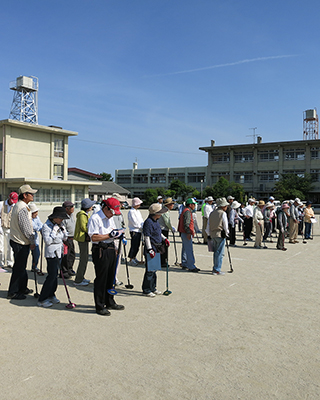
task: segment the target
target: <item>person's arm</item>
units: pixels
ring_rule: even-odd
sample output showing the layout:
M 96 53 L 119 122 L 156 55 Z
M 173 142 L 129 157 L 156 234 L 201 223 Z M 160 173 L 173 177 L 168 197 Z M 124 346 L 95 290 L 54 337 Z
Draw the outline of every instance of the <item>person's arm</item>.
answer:
M 222 221 L 223 229 L 225 232 L 226 236 L 230 235 L 229 234 L 229 232 L 228 221 L 226 212 L 225 211 L 222 215 Z
M 81 232 L 89 233 L 88 232 L 88 217 L 86 213 L 84 212 L 80 214 L 78 218 L 79 222 L 79 227 Z
M 183 220 L 184 228 L 187 234 L 190 235 L 192 234 L 190 227 L 191 219 L 192 218 L 191 211 L 186 211 L 183 215 Z

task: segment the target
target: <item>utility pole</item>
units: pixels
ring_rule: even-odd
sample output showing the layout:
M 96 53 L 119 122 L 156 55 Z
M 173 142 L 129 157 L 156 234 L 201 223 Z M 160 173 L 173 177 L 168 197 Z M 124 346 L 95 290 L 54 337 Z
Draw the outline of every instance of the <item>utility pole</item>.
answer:
M 253 127 L 255 128 L 250 128 L 248 129 L 253 130 L 253 134 L 251 135 L 246 135 L 247 137 L 252 136 L 253 136 L 253 142 L 255 145 L 255 140 L 257 135 L 255 131 L 256 131 L 257 127 Z

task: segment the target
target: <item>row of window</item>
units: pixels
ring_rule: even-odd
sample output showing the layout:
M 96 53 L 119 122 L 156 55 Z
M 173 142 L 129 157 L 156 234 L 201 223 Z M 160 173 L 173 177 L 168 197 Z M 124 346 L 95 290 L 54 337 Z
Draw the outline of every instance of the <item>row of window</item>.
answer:
M 53 202 L 62 203 L 67 200 L 71 200 L 71 190 L 69 189 L 51 189 L 53 188 L 48 189 L 40 188 L 34 196 L 34 202 L 37 203 L 51 203 Z M 77 202 L 81 202 L 81 201 L 84 197 L 84 189 L 76 189 L 75 192 L 75 201 Z
M 203 172 L 197 173 L 199 172 L 189 172 L 187 178 L 189 183 L 204 182 L 205 178 L 205 173 Z M 150 174 L 150 184 L 166 184 L 166 174 Z M 148 184 L 148 174 L 134 174 L 133 179 L 133 183 L 140 183 Z M 174 180 L 179 180 L 185 182 L 185 173 L 173 173 L 168 175 L 168 180 L 169 184 Z M 131 184 L 131 174 L 124 175 L 126 174 L 117 176 L 117 183 L 121 185 L 122 184 Z
M 283 149 L 283 156 L 285 161 L 298 160 L 305 160 L 305 149 Z M 278 149 L 274 150 L 266 150 L 258 151 L 258 160 L 262 162 L 267 161 L 279 161 L 279 150 Z M 253 151 L 239 151 L 241 152 L 234 151 L 234 163 L 247 162 L 253 162 L 254 158 L 254 154 Z M 212 163 L 230 163 L 230 152 L 224 152 L 222 153 L 218 153 L 212 154 Z M 312 147 L 311 150 L 311 160 L 320 159 L 320 147 Z

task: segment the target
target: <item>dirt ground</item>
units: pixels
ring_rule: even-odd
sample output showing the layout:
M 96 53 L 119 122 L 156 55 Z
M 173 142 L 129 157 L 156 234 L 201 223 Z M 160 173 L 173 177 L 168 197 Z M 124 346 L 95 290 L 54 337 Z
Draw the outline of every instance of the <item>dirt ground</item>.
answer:
M 253 242 L 243 248 L 240 233 L 236 234 L 238 247 L 230 249 L 234 273 L 221 276 L 212 276 L 212 256 L 205 245 L 194 244 L 196 266 L 202 270 L 197 274 L 184 271 L 173 265 L 176 259 L 171 235 L 169 285 L 172 295 L 153 298 L 142 297 L 141 286 L 144 267 L 130 267 L 130 279 L 135 288 L 131 291 L 123 286 L 118 290 L 117 302 L 126 306 L 125 311 L 114 311 L 110 317 L 99 316 L 94 311 L 92 285 L 76 288 L 69 279 L 68 285 L 72 301 L 78 305 L 70 310 L 65 308 L 67 301 L 61 279 L 56 295 L 62 302 L 49 309 L 38 308 L 32 294 L 24 301 L 8 301 L 6 297 L 10 273 L 0 273 L 1 341 L 1 383 L 0 399 L 53 399 L 57 400 L 88 399 L 140 400 L 159 399 L 207 400 L 260 399 L 320 399 L 319 290 L 320 271 L 319 264 L 319 226 L 315 225 L 314 240 L 307 243 L 289 244 L 286 252 L 276 250 L 276 244 L 268 243 L 268 249 L 253 249 Z M 158 290 L 165 290 L 166 272 L 161 270 L 158 274 Z M 121 264 L 118 277 L 126 284 L 125 264 Z M 94 280 L 93 264 L 89 262 L 86 277 Z M 34 289 L 33 275 L 29 265 L 29 287 Z M 180 263 L 181 240 L 176 236 L 178 258 Z M 223 271 L 229 271 L 227 252 L 223 264 Z M 171 217 L 176 226 L 177 213 L 172 211 Z M 45 277 L 38 277 L 40 289 Z

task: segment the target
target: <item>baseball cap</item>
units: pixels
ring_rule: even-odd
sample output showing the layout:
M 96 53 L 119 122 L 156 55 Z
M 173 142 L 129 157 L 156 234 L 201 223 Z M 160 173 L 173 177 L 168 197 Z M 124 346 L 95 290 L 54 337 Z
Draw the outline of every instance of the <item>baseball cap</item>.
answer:
M 192 198 L 188 198 L 186 201 L 186 205 L 191 204 L 197 204 L 197 202 Z
M 38 191 L 36 190 L 31 188 L 30 185 L 22 185 L 19 189 L 19 194 L 28 193 L 34 194 Z
M 120 207 L 120 201 L 115 198 L 111 197 L 107 199 L 102 201 L 108 208 L 113 210 L 116 216 L 121 214 Z
M 69 207 L 73 207 L 74 205 L 75 204 L 70 201 L 66 201 L 61 205 L 66 208 Z
M 18 199 L 18 194 L 15 192 L 11 192 L 9 195 L 9 199 L 10 199 L 12 203 L 17 203 Z

